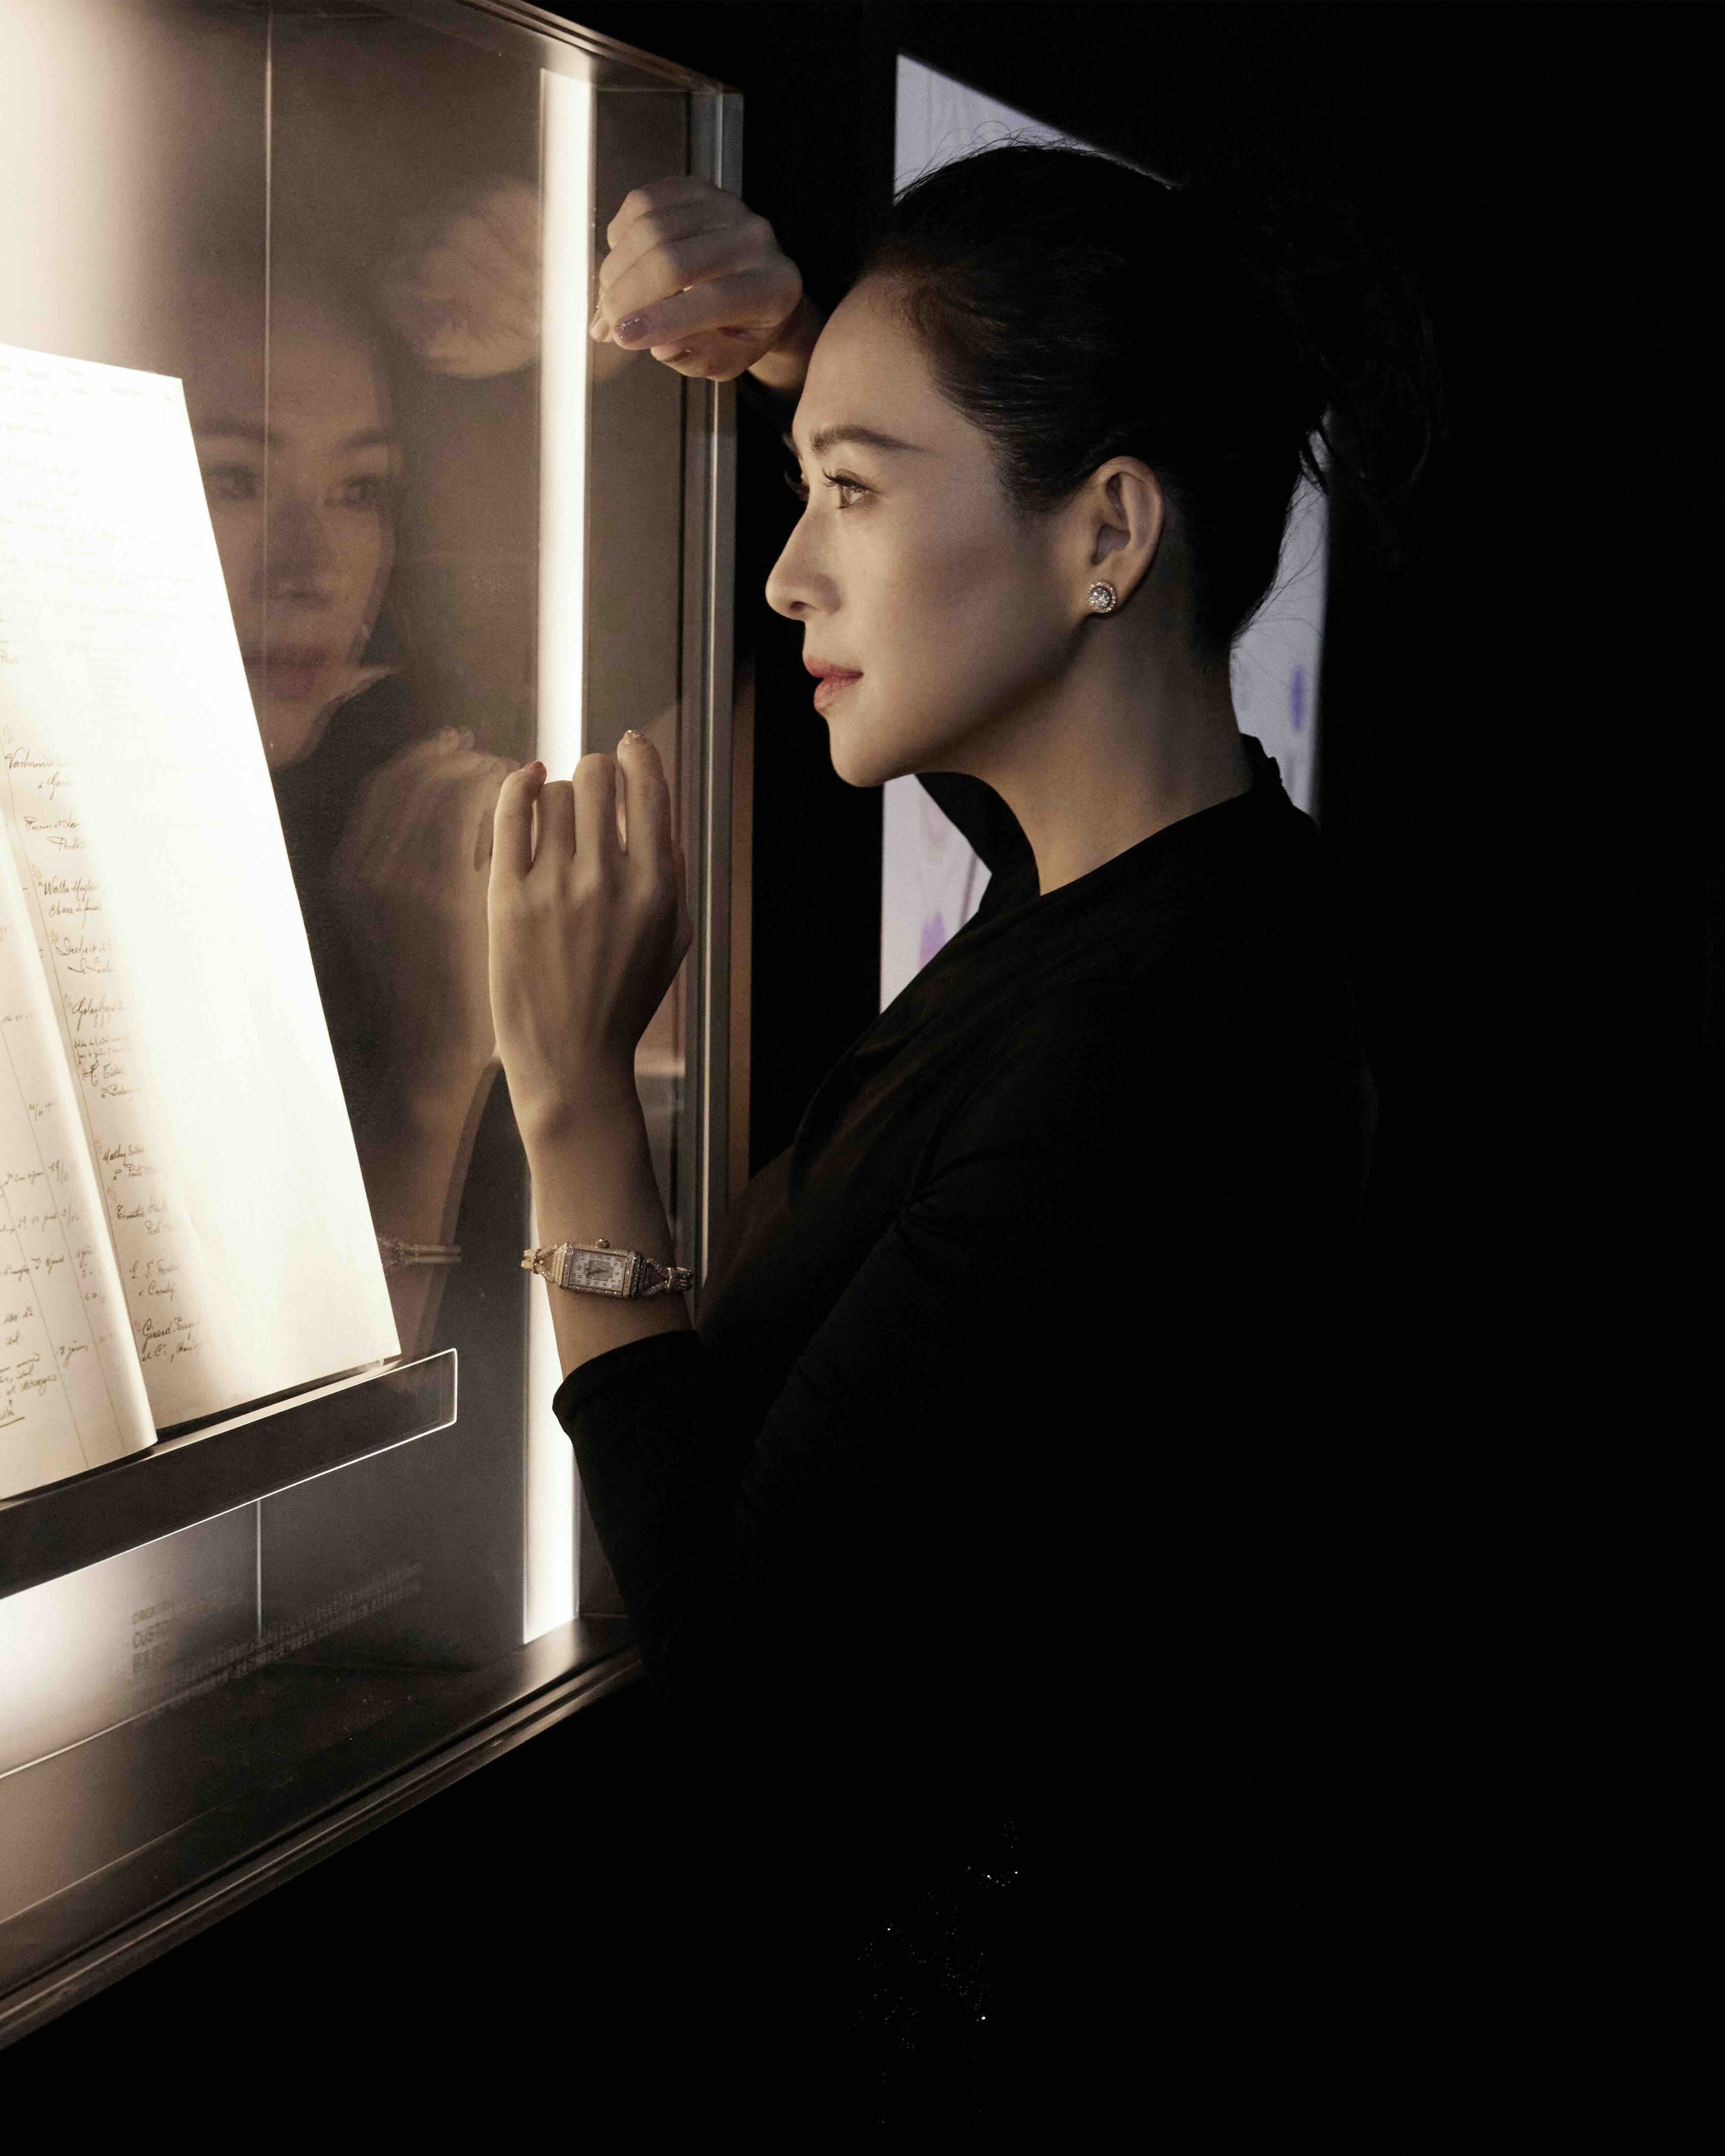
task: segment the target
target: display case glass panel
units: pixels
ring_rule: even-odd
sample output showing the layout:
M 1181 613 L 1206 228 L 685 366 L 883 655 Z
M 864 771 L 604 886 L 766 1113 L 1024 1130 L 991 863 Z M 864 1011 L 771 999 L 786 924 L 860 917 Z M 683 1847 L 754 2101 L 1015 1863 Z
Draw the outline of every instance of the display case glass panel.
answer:
M 678 1260 L 699 1277 L 725 1194 L 728 920 L 731 394 L 587 338 L 604 228 L 632 187 L 676 172 L 739 185 L 739 101 L 716 85 L 509 0 L 383 0 L 345 7 L 249 0 L 14 0 L 0 16 L 0 181 L 18 212 L 0 226 L 0 663 L 22 981 L 33 921 L 44 962 L 119 949 L 162 1092 L 177 1109 L 192 1199 L 121 1207 L 107 1180 L 136 1174 L 90 1106 L 112 1045 L 85 1055 L 65 998 L 30 1005 L 87 1179 L 67 1250 L 104 1213 L 126 1315 L 106 1348 L 145 1420 L 116 1456 L 28 1450 L 0 1425 L 0 2034 L 20 2030 L 341 1822 L 360 1800 L 385 1803 L 626 1673 L 628 1638 L 549 1404 L 560 1377 L 542 1297 L 519 1260 L 534 1235 L 523 1154 L 490 1035 L 484 907 L 491 804 L 504 773 L 536 755 L 558 773 L 635 726 L 655 742 L 672 783 L 688 865 L 695 946 L 642 1043 L 636 1072 Z M 244 1340 L 292 1330 L 271 1264 L 300 1263 L 331 1312 L 281 1387 L 230 1377 L 172 1411 L 151 1363 L 192 1332 L 139 1316 L 146 1277 L 168 1297 L 182 1243 L 232 1297 Z M 53 1266 L 30 1242 L 25 1192 L 7 1219 L 19 1405 L 73 1383 L 22 1363 Z M 85 878 L 44 854 L 51 808 L 64 846 L 117 848 L 111 948 Z M 269 1158 L 295 1229 L 238 1250 Z M 302 1142 L 282 1040 L 335 1107 Z M 51 1087 L 18 1068 L 13 1158 Z M 194 915 L 226 972 L 214 989 L 186 956 Z M 60 760 L 41 778 L 28 728 L 45 722 Z M 77 695 L 61 649 L 77 630 Z

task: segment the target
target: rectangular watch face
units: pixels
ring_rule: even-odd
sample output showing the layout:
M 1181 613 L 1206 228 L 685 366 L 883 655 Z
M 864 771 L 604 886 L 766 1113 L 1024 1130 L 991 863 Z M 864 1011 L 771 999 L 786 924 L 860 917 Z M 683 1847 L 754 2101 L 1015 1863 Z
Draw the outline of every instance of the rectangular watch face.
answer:
M 631 1259 L 629 1253 L 578 1250 L 572 1250 L 565 1262 L 565 1286 L 573 1290 L 623 1296 L 626 1293 Z

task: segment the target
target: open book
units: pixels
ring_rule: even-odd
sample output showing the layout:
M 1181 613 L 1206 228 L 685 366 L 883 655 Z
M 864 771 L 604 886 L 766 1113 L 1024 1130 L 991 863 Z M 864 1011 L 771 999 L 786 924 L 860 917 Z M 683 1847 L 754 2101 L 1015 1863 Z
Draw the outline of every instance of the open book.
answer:
M 172 379 L 0 346 L 0 1495 L 30 1488 L 151 1444 L 158 1430 L 223 1413 L 398 1353 L 390 1301 L 232 620 L 180 383 Z

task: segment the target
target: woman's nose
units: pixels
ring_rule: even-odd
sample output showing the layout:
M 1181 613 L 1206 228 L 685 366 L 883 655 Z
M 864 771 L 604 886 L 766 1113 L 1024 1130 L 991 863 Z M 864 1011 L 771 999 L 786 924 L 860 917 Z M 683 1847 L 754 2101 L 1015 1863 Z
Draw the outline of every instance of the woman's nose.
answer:
M 801 620 L 812 612 L 830 611 L 834 597 L 829 579 L 822 575 L 812 558 L 805 517 L 794 526 L 766 583 L 765 595 L 769 606 L 782 615 L 794 620 Z
M 269 587 L 273 596 L 320 600 L 331 597 L 334 555 L 316 506 L 300 496 L 278 494 L 269 521 L 267 567 Z

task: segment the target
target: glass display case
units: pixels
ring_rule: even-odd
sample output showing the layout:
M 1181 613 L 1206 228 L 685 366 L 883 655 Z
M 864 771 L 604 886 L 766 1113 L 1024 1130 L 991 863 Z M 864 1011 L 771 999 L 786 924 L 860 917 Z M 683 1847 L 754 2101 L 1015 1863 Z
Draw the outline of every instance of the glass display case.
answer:
M 0 954 L 39 950 L 49 988 L 13 996 L 54 1086 L 18 1060 L 0 1124 L 7 1391 L 0 1405 L 0 2041 L 9 2041 L 321 1853 L 634 1674 L 635 1658 L 549 1404 L 560 1377 L 542 1296 L 519 1260 L 534 1235 L 524 1161 L 490 1041 L 483 913 L 490 807 L 503 773 L 536 755 L 558 773 L 636 726 L 659 747 L 680 814 L 696 940 L 640 1050 L 636 1072 L 678 1260 L 699 1279 L 728 1191 L 732 393 L 587 337 L 606 227 L 632 187 L 677 172 L 740 188 L 740 100 L 717 85 L 511 0 L 9 0 L 0 24 L 0 726 L 9 798 Z M 100 1336 L 101 1370 L 146 1419 L 113 1454 L 27 1447 L 29 1414 L 73 1389 L 80 1345 L 31 1348 L 57 1275 L 50 1232 L 90 1281 L 74 1318 Z M 185 1179 L 158 1197 L 143 1139 L 116 1138 L 105 1116 L 150 1112 L 124 1059 L 146 1037 L 164 1132 Z M 215 1336 L 217 1305 L 236 1342 L 224 1388 L 172 1391 L 162 1371 Z M 37 1204 L 72 1152 L 85 1205 Z M 297 1086 L 330 1111 L 302 1137 Z

